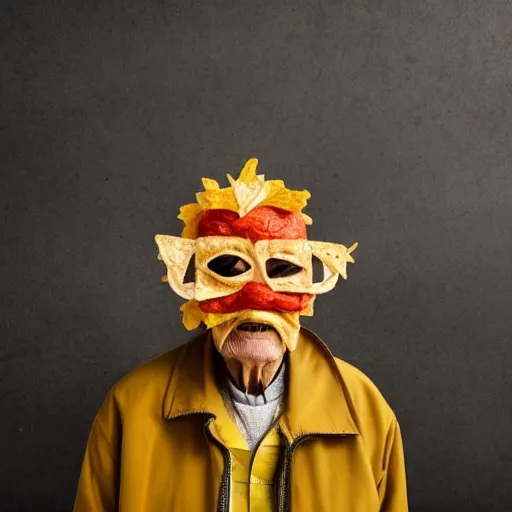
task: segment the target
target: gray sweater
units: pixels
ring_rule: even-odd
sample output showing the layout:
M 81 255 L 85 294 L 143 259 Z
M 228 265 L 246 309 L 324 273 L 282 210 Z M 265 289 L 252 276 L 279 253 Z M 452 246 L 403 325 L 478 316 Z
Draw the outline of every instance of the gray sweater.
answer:
M 265 390 L 263 394 L 257 395 L 253 395 L 245 393 L 236 387 L 236 385 L 226 376 L 225 385 L 222 394 L 226 407 L 235 423 L 248 444 L 252 452 L 267 432 L 277 416 L 281 411 L 284 399 L 285 375 L 285 364 L 283 364 L 278 373 L 272 382 Z

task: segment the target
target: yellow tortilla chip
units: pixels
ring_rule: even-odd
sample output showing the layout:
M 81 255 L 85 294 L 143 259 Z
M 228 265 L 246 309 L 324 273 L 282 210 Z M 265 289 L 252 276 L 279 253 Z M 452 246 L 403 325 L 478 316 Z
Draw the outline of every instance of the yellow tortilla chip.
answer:
M 301 316 L 313 316 L 314 314 L 314 302 L 316 297 L 314 295 L 310 300 L 307 307 L 302 311 L 300 313 Z
M 205 191 L 212 190 L 212 191 L 219 190 L 220 190 L 220 187 L 217 181 L 213 179 L 203 177 L 202 179 L 202 183 L 204 187 Z
M 185 224 L 182 233 L 183 238 L 193 239 L 198 237 L 198 226 L 202 213 L 208 209 L 225 209 L 237 212 L 242 217 L 258 206 L 272 206 L 291 211 L 299 212 L 305 207 L 310 196 L 309 191 L 293 191 L 286 188 L 283 180 L 273 180 L 265 181 L 264 175 L 256 175 L 258 161 L 255 157 L 247 161 L 236 181 L 231 175 L 227 175 L 230 187 L 220 189 L 217 181 L 213 179 L 204 177 L 202 181 L 205 190 L 196 194 L 197 203 L 193 203 L 182 206 L 178 216 Z M 312 219 L 303 213 L 303 218 L 306 225 L 312 225 Z
M 202 321 L 208 329 L 219 325 L 223 323 L 237 318 L 240 314 L 239 312 L 224 314 L 205 313 L 200 309 L 199 302 L 195 300 L 190 300 L 181 305 L 180 310 L 182 313 L 182 323 L 187 330 L 194 330 L 199 326 Z
M 193 239 L 197 238 L 198 234 L 198 224 L 200 217 L 202 213 L 202 209 L 200 205 L 195 203 L 185 205 L 180 208 L 180 212 L 177 218 L 183 221 L 185 225 L 182 231 L 181 236 L 188 239 Z
M 217 190 L 210 189 L 196 194 L 196 198 L 202 210 L 213 209 L 226 209 L 234 211 L 238 211 L 238 206 L 233 189 L 231 188 L 225 188 Z
M 196 241 L 184 238 L 167 235 L 156 235 L 155 240 L 159 249 L 159 253 L 167 268 L 167 278 L 170 286 L 178 295 L 189 300 L 194 297 L 194 283 L 184 283 L 183 281 L 190 261 L 195 251 Z
M 197 328 L 204 319 L 204 312 L 202 312 L 197 301 L 193 300 L 189 300 L 180 306 L 180 310 L 182 313 L 182 322 L 184 326 L 187 330 L 193 330 Z
M 263 206 L 273 206 L 281 208 L 285 210 L 300 212 L 306 205 L 308 199 L 312 196 L 307 190 L 299 191 L 294 191 L 283 188 L 279 188 L 266 198 L 260 205 Z
M 324 265 L 324 280 L 319 283 L 314 283 L 312 287 L 311 293 L 316 294 L 325 293 L 331 290 L 335 285 L 340 274 L 345 279 L 347 279 L 346 267 L 348 262 L 353 263 L 354 261 L 347 248 L 344 245 L 317 241 L 311 241 L 310 244 L 312 250 L 312 254 L 321 260 Z M 355 246 L 351 246 L 352 251 L 355 250 Z
M 254 158 L 250 158 L 245 164 L 239 175 L 238 181 L 242 183 L 250 183 L 257 180 L 256 171 L 258 164 L 258 159 Z
M 302 212 L 301 215 L 304 222 L 306 226 L 309 226 L 313 224 L 313 222 L 312 218 L 308 215 Z

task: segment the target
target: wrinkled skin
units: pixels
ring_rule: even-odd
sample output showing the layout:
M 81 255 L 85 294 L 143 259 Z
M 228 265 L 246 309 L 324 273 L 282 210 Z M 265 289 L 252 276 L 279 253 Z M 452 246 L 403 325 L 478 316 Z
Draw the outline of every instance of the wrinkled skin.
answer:
M 217 348 L 223 357 L 227 367 L 233 379 L 237 384 L 239 388 L 253 395 L 257 395 L 270 384 L 280 366 L 287 348 L 277 331 L 269 326 L 263 326 L 263 324 L 255 324 L 245 323 L 232 330 L 220 347 L 216 341 Z M 214 327 L 213 332 L 214 340 L 216 339 Z

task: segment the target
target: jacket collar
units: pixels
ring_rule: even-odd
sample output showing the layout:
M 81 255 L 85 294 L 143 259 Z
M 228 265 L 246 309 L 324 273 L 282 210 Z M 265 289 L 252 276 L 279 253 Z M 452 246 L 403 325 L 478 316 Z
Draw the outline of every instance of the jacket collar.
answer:
M 333 356 L 323 341 L 309 330 L 302 327 L 296 350 L 288 354 L 288 376 L 285 391 L 285 407 L 278 425 L 291 443 L 300 436 L 311 434 L 359 434 L 351 410 L 350 398 L 346 392 L 344 383 Z M 217 384 L 219 365 L 214 362 L 218 355 L 209 331 L 183 345 L 163 401 L 163 416 L 168 420 L 190 414 L 208 414 L 216 417 L 225 414 L 225 406 Z

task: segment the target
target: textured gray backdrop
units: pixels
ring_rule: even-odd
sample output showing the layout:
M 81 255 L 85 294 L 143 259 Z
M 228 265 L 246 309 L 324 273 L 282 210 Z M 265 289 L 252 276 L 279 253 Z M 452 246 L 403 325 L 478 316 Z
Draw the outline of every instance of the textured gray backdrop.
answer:
M 147 1 L 19 2 L 11 0 L 0 5 L 2 215 L 0 373 L 0 510 L 63 511 L 71 508 L 88 430 L 105 393 L 123 374 L 144 361 L 185 341 L 190 335 L 180 326 L 179 299 L 158 281 L 164 269 L 156 259 L 155 233 L 179 234 L 181 226 L 176 217 L 179 205 L 193 200 L 203 175 L 223 180 L 226 172 L 236 174 L 248 157 L 257 156 L 267 177 L 283 178 L 291 188 L 307 188 L 313 193 L 307 212 L 315 219 L 310 238 L 360 245 L 348 281 L 317 301 L 317 315 L 305 323 L 327 340 L 334 352 L 369 374 L 391 404 L 401 423 L 406 451 L 411 511 L 508 511 L 512 495 L 511 303 L 512 205 L 512 10 L 510 0 L 294 1 Z

